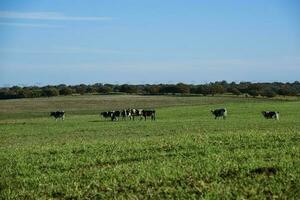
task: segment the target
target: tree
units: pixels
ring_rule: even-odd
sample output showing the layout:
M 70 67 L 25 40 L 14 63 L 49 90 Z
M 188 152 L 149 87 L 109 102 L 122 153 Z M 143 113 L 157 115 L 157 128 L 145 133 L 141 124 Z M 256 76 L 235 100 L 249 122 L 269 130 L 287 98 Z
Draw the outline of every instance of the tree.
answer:
M 17 96 L 20 98 L 32 98 L 33 97 L 33 93 L 32 90 L 28 89 L 26 89 L 22 88 L 24 89 L 19 89 L 17 92 Z
M 11 90 L 8 88 L 4 88 L 0 90 L 0 99 L 7 99 L 18 98 L 15 92 Z
M 172 84 L 168 84 L 166 85 L 162 85 L 161 88 L 161 93 L 166 94 L 171 94 L 169 93 L 173 94 L 178 93 L 178 90 L 176 86 Z
M 86 93 L 95 93 L 96 92 L 96 88 L 94 88 L 94 87 L 89 85 L 86 89 Z
M 32 97 L 34 98 L 43 96 L 43 90 L 41 89 L 32 89 Z
M 209 86 L 207 85 L 198 85 L 196 91 L 197 94 L 201 94 L 205 96 L 211 93 L 210 90 Z
M 85 84 L 81 84 L 76 86 L 75 87 L 76 94 L 77 93 L 82 95 L 86 93 L 87 87 Z
M 70 95 L 74 92 L 73 91 L 70 87 L 64 87 L 60 89 L 59 92 L 60 95 Z
M 228 91 L 229 92 L 235 95 L 241 95 L 242 93 L 236 88 L 232 88 L 228 89 Z
M 160 87 L 157 85 L 147 85 L 144 90 L 146 90 L 144 91 L 148 94 L 159 94 L 160 92 Z
M 210 84 L 209 86 L 210 90 L 210 94 L 214 95 L 217 94 L 223 94 L 225 91 L 224 87 L 222 85 L 218 84 Z
M 253 97 L 257 97 L 259 94 L 257 90 L 249 90 L 248 93 L 250 95 Z
M 190 87 L 187 85 L 183 83 L 178 83 L 176 86 L 176 92 L 179 93 L 186 94 L 190 93 Z
M 284 85 L 280 87 L 278 91 L 279 96 L 280 95 L 287 96 L 293 96 L 297 95 L 297 90 L 289 86 L 285 85 Z
M 56 88 L 52 87 L 47 87 L 43 89 L 42 92 L 43 96 L 51 97 L 52 96 L 58 96 L 59 94 L 59 92 Z
M 138 90 L 136 86 L 132 85 L 124 84 L 122 86 L 121 84 L 120 91 L 120 92 L 129 93 L 137 93 Z
M 268 88 L 264 89 L 261 93 L 261 95 L 267 97 L 271 98 L 276 96 L 276 94 L 271 88 Z
M 98 93 L 102 93 L 107 94 L 112 92 L 113 90 L 111 87 L 104 85 L 100 86 L 98 86 L 97 91 Z

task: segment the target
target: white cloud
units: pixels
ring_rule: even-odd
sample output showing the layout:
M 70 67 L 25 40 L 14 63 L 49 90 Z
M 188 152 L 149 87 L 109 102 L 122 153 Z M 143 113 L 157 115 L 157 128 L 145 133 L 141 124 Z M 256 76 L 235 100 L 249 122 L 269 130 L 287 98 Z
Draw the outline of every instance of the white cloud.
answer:
M 112 17 L 91 17 L 71 16 L 67 16 L 61 13 L 53 12 L 18 12 L 4 11 L 0 11 L 0 18 L 15 19 L 24 19 L 43 20 L 56 20 L 75 21 L 97 21 L 112 20 Z
M 97 48 L 77 47 L 47 47 L 47 49 L 42 49 L 22 48 L 23 47 L 15 48 L 1 48 L 0 46 L 0 53 L 6 53 L 13 54 L 17 53 L 26 54 L 100 54 L 127 54 L 125 55 L 132 54 L 142 54 L 138 51 L 134 51 L 126 49 L 109 49 Z M 33 27 L 39 27 L 34 25 L 36 24 L 32 24 Z M 31 25 L 30 23 L 29 26 Z
M 53 25 L 45 24 L 40 24 L 24 23 L 16 23 L 4 22 L 0 22 L 0 26 L 8 26 L 21 27 L 28 28 L 26 27 L 31 28 L 60 28 L 64 26 Z

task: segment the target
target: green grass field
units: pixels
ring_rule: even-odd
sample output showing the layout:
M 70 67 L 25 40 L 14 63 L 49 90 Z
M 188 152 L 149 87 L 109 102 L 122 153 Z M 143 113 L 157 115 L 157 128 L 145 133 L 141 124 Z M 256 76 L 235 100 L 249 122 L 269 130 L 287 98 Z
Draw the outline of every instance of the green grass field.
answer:
M 288 101 L 230 97 L 187 97 L 119 95 L 111 96 L 82 96 L 10 100 L 0 100 L 0 199 L 175 199 L 300 199 L 300 101 Z M 116 122 L 106 121 L 99 117 L 100 111 L 130 107 L 143 108 L 156 108 L 157 121 L 120 121 Z M 228 119 L 215 121 L 209 110 L 222 107 L 228 108 Z M 280 120 L 265 120 L 261 114 L 261 110 L 276 110 L 280 112 Z M 56 121 L 50 117 L 48 112 L 63 109 L 67 112 L 65 121 Z

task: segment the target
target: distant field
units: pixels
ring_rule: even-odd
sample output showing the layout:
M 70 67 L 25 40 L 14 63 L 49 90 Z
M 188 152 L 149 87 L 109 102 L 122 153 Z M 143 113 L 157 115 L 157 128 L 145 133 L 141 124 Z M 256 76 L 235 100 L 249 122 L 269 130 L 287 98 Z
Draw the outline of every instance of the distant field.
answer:
M 49 98 L 6 100 L 0 101 L 0 199 L 128 199 L 164 199 L 168 198 L 189 199 L 300 199 L 300 101 L 288 101 L 231 97 L 188 97 L 120 95 L 108 96 L 95 95 L 93 96 L 73 96 Z M 120 121 L 116 122 L 106 121 L 99 117 L 100 111 L 125 108 L 155 108 L 157 112 L 157 121 Z M 228 110 L 228 118 L 224 120 L 214 120 L 209 110 L 225 106 Z M 259 113 L 263 110 L 276 110 L 280 112 L 280 120 L 266 120 Z M 57 122 L 49 116 L 49 112 L 61 109 L 66 111 L 66 120 Z

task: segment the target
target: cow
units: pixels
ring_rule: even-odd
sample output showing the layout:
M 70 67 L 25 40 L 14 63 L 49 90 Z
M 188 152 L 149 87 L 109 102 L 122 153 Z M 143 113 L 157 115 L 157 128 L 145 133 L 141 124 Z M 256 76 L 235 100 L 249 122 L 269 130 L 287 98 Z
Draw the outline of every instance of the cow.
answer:
M 215 120 L 216 119 L 220 117 L 224 117 L 222 118 L 225 119 L 227 115 L 227 111 L 226 108 L 223 108 L 219 109 L 211 110 L 211 113 L 215 116 Z
M 141 121 L 142 117 L 142 113 L 143 109 L 129 109 L 129 116 L 130 120 L 133 119 L 131 120 L 135 120 L 135 117 L 138 116 L 139 116 Z
M 63 121 L 65 117 L 65 112 L 63 111 L 57 111 L 55 112 L 50 112 L 50 116 L 53 116 L 57 122 L 58 117 L 59 119 L 60 117 Z
M 146 120 L 147 117 L 151 117 L 151 120 L 155 120 L 155 110 L 142 110 L 142 117 L 143 115 L 145 122 Z
M 101 116 L 105 119 L 110 118 L 111 118 L 114 111 L 108 111 L 104 112 L 101 112 L 100 115 Z
M 119 111 L 113 111 L 111 115 L 111 121 L 117 121 L 121 115 L 121 112 Z
M 130 109 L 126 110 L 128 111 L 128 116 L 130 120 L 134 120 L 134 118 L 136 115 L 136 109 Z
M 279 112 L 275 111 L 262 111 L 262 116 L 263 114 L 264 118 L 269 119 L 274 119 L 279 120 Z
M 130 113 L 128 109 L 125 109 L 121 111 L 121 114 L 122 120 L 126 120 L 127 118 L 127 117 L 131 116 L 128 114 Z

